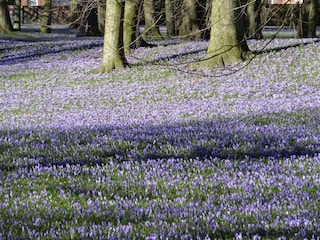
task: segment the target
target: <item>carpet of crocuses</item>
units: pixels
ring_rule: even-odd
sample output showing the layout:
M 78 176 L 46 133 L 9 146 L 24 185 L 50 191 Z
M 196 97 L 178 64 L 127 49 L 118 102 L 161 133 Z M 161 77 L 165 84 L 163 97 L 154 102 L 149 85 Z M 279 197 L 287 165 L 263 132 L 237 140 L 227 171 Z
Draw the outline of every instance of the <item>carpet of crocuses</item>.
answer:
M 0 239 L 221 239 L 320 239 L 320 42 L 315 39 L 284 39 L 249 41 L 250 49 L 257 54 L 245 62 L 235 66 L 206 70 L 194 69 L 192 63 L 204 58 L 207 42 L 191 42 L 136 49 L 126 56 L 132 67 L 106 74 L 97 73 L 102 57 L 103 38 L 64 38 L 50 39 L 0 39 Z

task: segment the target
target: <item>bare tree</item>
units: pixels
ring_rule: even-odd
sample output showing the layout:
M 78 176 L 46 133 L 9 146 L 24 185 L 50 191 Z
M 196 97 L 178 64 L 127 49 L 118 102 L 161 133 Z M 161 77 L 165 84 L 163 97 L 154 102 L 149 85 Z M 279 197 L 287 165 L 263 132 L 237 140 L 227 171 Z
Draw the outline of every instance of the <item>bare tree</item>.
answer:
M 203 38 L 208 38 L 209 33 L 210 29 L 209 25 L 210 25 L 211 1 L 209 0 L 165 0 L 165 13 L 166 21 L 167 37 L 179 37 L 180 39 L 193 40 L 197 40 Z
M 209 39 L 210 37 L 210 27 L 211 21 L 212 1 L 210 0 L 198 0 L 198 3 L 200 3 L 200 7 L 201 11 L 200 12 L 200 16 L 202 16 L 200 19 L 200 29 L 202 34 L 201 35 L 203 39 Z
M 15 0 L 15 4 L 14 17 L 14 22 L 13 29 L 16 30 L 20 30 L 21 26 L 21 0 Z
M 298 26 L 298 37 L 308 38 L 312 38 L 316 37 L 316 28 L 318 21 L 318 7 L 319 3 L 318 0 L 304 0 L 302 5 L 301 5 L 299 13 Z
M 181 8 L 180 4 L 181 0 L 165 0 L 165 10 L 166 24 L 167 36 L 170 37 L 178 35 L 178 30 L 180 23 L 180 19 L 177 17 L 180 12 L 180 8 Z
M 40 32 L 45 33 L 50 33 L 51 31 L 50 24 L 51 26 L 52 14 L 52 0 L 45 0 L 44 2 L 44 6 L 42 11 L 41 20 L 41 25 Z
M 140 47 L 151 47 L 155 45 L 151 44 L 150 44 L 146 42 L 143 38 L 141 33 L 140 32 L 140 24 L 141 18 L 140 20 L 142 9 L 142 1 L 138 0 L 128 0 L 125 2 L 124 23 L 123 36 L 124 46 L 124 50 L 125 54 L 130 52 L 130 49 L 136 49 Z
M 157 19 L 154 18 L 154 6 L 155 8 L 154 0 L 144 0 L 143 6 L 144 12 L 145 24 L 145 28 L 143 34 L 145 38 L 150 37 L 161 39 L 162 37 L 161 33 L 160 32 L 158 24 Z
M 196 40 L 201 38 L 201 34 L 199 26 L 199 20 L 197 14 L 197 4 L 196 0 L 183 0 L 182 8 L 182 12 L 181 16 L 182 20 L 179 32 L 180 37 L 182 37 L 189 40 Z
M 97 0 L 97 12 L 98 30 L 100 33 L 104 33 L 105 23 L 104 25 L 106 10 L 106 0 Z
M 261 0 L 248 0 L 247 7 L 246 6 L 247 24 L 247 38 L 250 39 L 262 39 L 263 37 L 262 33 L 261 14 L 262 8 L 262 4 Z
M 100 32 L 99 29 L 102 27 L 99 23 L 99 19 L 101 21 L 104 16 L 104 13 L 100 11 L 102 7 L 106 5 L 103 4 L 103 1 L 101 5 L 99 0 L 96 0 L 92 1 L 81 1 L 79 2 L 79 6 L 80 12 L 78 20 L 79 26 L 79 30 L 80 34 L 83 34 L 89 36 L 95 36 L 100 35 L 104 31 Z
M 68 21 L 70 22 L 71 27 L 75 27 L 74 28 L 78 27 L 80 18 L 80 6 L 78 2 L 78 0 L 70 0 L 70 13 L 68 17 Z
M 0 32 L 9 32 L 13 30 L 13 29 L 10 17 L 6 0 L 0 0 Z
M 123 38 L 124 46 L 124 50 L 125 54 L 130 52 L 130 48 L 132 44 L 135 40 L 139 38 L 139 30 L 136 28 L 139 28 L 137 21 L 138 10 L 139 0 L 127 0 L 125 3 L 124 27 L 124 31 L 123 35 L 124 39 Z
M 114 69 L 122 69 L 128 65 L 125 56 L 123 46 L 123 27 L 124 5 L 124 1 L 120 0 L 107 0 L 106 3 L 105 27 L 104 36 L 103 60 L 100 68 L 100 72 L 110 72 Z
M 245 24 L 243 12 L 243 7 L 239 0 L 212 0 L 211 27 L 211 31 L 209 44 L 206 55 L 204 59 L 200 64 L 201 67 L 209 68 L 216 65 L 224 66 L 228 64 L 233 64 L 244 60 L 245 56 L 250 52 L 246 42 L 245 35 Z

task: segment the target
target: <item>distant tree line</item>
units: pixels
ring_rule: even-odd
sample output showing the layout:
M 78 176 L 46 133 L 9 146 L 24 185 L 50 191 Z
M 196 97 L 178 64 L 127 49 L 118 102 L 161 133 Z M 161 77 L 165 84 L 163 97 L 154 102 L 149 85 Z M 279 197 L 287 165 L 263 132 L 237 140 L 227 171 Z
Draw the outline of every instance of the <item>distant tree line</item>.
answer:
M 137 9 L 135 11 L 136 24 L 144 26 L 145 31 L 142 33 L 144 38 L 149 37 L 158 38 L 162 37 L 158 27 L 162 25 L 166 26 L 166 37 L 175 37 L 188 40 L 207 39 L 210 37 L 210 23 L 212 0 L 134 0 Z M 245 16 L 246 20 L 248 35 L 249 38 L 262 38 L 261 30 L 266 25 L 293 25 L 299 28 L 298 37 L 315 37 L 315 28 L 319 21 L 318 15 L 319 9 L 319 0 L 304 0 L 303 4 L 291 5 L 293 4 L 274 5 L 268 4 L 268 0 L 240 0 L 242 7 L 242 12 Z M 76 0 L 71 0 L 71 18 L 68 19 L 76 26 L 81 26 L 81 31 L 88 35 L 96 35 L 103 34 L 104 30 L 104 17 L 106 4 L 106 0 L 97 0 L 88 2 Z M 132 1 L 128 1 L 128 5 L 132 5 Z
M 188 40 L 210 39 L 205 59 L 198 64 L 202 67 L 210 67 L 214 65 L 225 65 L 243 61 L 250 52 L 246 40 L 263 38 L 262 29 L 269 24 L 273 16 L 287 7 L 283 20 L 283 24 L 289 21 L 294 21 L 298 28 L 298 37 L 316 37 L 316 28 L 318 21 L 319 0 L 304 0 L 302 4 L 280 5 L 270 12 L 266 11 L 266 2 L 262 0 L 91 0 L 71 0 L 69 21 L 72 26 L 79 27 L 87 35 L 104 35 L 104 51 L 101 72 L 108 72 L 114 69 L 121 69 L 129 64 L 124 56 L 133 48 L 148 45 L 146 40 L 151 37 L 160 39 L 164 37 L 169 38 L 176 38 Z M 6 0 L 0 0 L 0 32 L 12 31 L 13 27 L 10 19 Z M 44 0 L 44 4 L 41 19 L 41 32 L 50 32 L 50 27 L 52 15 L 52 0 Z M 166 33 L 160 33 L 159 25 L 166 25 Z M 15 0 L 18 7 L 21 0 Z M 262 16 L 263 9 L 265 16 L 262 21 Z M 145 28 L 140 33 L 141 25 Z

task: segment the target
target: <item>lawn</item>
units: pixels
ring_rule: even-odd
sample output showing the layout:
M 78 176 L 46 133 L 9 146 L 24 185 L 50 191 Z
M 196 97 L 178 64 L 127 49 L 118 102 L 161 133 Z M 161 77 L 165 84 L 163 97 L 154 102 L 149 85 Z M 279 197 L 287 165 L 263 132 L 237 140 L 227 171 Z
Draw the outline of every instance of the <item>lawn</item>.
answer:
M 190 239 L 273 239 L 278 238 L 287 239 L 320 238 L 320 41 L 313 39 L 301 39 L 249 40 L 249 46 L 256 54 L 243 63 L 223 69 L 215 68 L 208 70 L 195 69 L 192 64 L 203 58 L 208 42 L 191 42 L 136 49 L 126 56 L 132 67 L 106 74 L 95 73 L 102 61 L 102 38 L 9 39 L 1 38 L 0 46 L 0 239 L 7 239 Z

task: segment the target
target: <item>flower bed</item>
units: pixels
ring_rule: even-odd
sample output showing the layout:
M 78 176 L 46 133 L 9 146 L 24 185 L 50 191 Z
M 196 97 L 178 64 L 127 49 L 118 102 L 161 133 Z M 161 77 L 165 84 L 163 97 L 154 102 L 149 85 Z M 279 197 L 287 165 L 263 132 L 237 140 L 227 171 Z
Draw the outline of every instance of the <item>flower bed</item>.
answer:
M 97 74 L 93 71 L 98 68 L 102 57 L 101 40 L 74 40 L 63 39 L 53 42 L 25 42 L 14 40 L 1 40 L 0 65 L 0 168 L 0 238 L 47 238 L 160 239 L 175 238 L 179 239 L 249 238 L 276 237 L 299 238 L 320 236 L 319 199 L 320 175 L 320 127 L 320 73 L 318 67 L 320 44 L 315 40 L 275 40 L 267 46 L 267 41 L 249 41 L 250 48 L 258 53 L 254 58 L 231 68 L 191 71 L 188 65 L 204 56 L 207 42 L 187 42 L 176 45 L 137 49 L 127 56 L 132 68 L 108 74 Z

